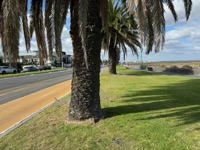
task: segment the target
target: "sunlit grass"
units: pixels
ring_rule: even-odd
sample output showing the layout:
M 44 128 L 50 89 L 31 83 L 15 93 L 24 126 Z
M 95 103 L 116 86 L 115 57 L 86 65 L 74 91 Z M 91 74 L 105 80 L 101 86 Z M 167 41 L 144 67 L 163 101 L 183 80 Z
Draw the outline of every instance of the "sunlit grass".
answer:
M 118 67 L 118 71 L 119 75 L 110 75 L 106 72 L 101 75 L 101 103 L 106 115 L 101 121 L 95 124 L 91 124 L 87 123 L 79 125 L 67 124 L 65 122 L 68 108 L 67 108 L 70 97 L 66 97 L 52 106 L 36 117 L 0 140 L 0 149 L 17 149 L 21 150 L 26 149 L 40 149 L 42 150 L 51 149 L 55 150 L 60 149 L 74 150 L 79 149 L 83 150 L 120 149 L 129 150 L 136 149 L 140 150 L 144 149 L 151 150 L 183 150 L 185 149 L 198 150 L 200 146 L 200 96 L 199 92 L 200 86 L 200 79 L 192 79 L 181 77 L 162 75 L 157 75 L 125 69 Z

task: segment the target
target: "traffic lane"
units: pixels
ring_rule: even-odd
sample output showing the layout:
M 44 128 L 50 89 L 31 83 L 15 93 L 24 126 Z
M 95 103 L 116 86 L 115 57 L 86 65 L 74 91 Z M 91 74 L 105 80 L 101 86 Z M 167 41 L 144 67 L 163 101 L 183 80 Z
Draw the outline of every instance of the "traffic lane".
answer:
M 44 80 L 36 82 L 31 82 L 28 84 L 22 86 L 18 86 L 13 88 L 7 89 L 0 91 L 0 105 L 11 101 L 16 99 L 30 94 L 52 86 L 57 84 L 71 79 L 72 77 L 72 75 L 69 71 L 68 74 L 64 74 L 63 76 L 57 77 L 48 78 Z
M 14 88 L 12 87 L 17 87 L 28 84 L 33 83 L 44 80 L 66 75 L 71 74 L 72 70 L 71 69 L 69 70 L 61 71 L 57 72 L 47 73 L 32 75 L 18 77 L 3 79 L 0 80 L 0 91 L 7 89 Z
M 44 80 L 58 77 L 62 76 L 66 76 L 67 75 L 72 74 L 72 69 L 68 69 L 70 70 L 66 70 L 57 72 L 46 73 L 31 75 L 17 77 L 2 79 L 0 79 L 0 94 L 2 93 L 1 91 L 3 91 L 7 89 L 9 89 L 13 90 L 13 88 L 17 88 L 21 86 L 27 85 L 28 84 L 33 83 Z
M 52 86 L 65 81 L 70 80 L 72 75 L 70 74 L 63 76 L 50 79 L 48 79 L 38 82 L 29 84 L 25 84 L 27 85 L 20 88 L 18 88 L 14 90 L 10 90 L 8 89 L 9 90 L 2 92 L 4 93 L 0 93 L 0 105 L 14 100 L 18 98 L 23 97 L 30 94 L 34 93 L 41 90 Z

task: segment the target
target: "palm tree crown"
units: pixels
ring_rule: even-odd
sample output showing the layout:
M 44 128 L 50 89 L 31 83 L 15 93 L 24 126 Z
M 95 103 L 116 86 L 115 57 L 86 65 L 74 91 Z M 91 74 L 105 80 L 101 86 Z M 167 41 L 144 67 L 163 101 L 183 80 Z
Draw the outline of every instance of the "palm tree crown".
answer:
M 109 48 L 111 44 L 112 41 L 114 45 L 114 48 L 119 48 L 123 50 L 124 54 L 128 53 L 127 52 L 127 46 L 131 49 L 133 53 L 138 54 L 137 51 L 137 47 L 141 47 L 141 45 L 139 41 L 137 40 L 139 39 L 138 35 L 136 31 L 137 30 L 137 26 L 133 16 L 130 16 L 125 6 L 120 4 L 119 1 L 113 0 L 109 0 L 108 7 L 108 31 L 103 30 L 102 44 L 103 48 L 109 50 Z

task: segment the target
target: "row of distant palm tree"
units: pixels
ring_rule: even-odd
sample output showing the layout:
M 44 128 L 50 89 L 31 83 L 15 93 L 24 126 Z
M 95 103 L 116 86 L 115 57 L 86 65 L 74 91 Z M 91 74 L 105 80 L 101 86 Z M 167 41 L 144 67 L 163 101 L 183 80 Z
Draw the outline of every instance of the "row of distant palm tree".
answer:
M 62 32 L 63 27 L 66 22 L 67 10 L 70 9 L 71 21 L 70 33 L 72 40 L 74 59 L 74 64 L 72 82 L 72 93 L 68 116 L 68 121 L 90 119 L 97 120 L 101 118 L 103 113 L 101 112 L 99 90 L 100 85 L 99 81 L 100 65 L 100 54 L 102 41 L 104 42 L 104 47 L 108 49 L 111 62 L 115 63 L 114 56 L 117 48 L 122 48 L 122 49 L 126 55 L 126 45 L 130 47 L 136 55 L 137 53 L 137 47 L 146 46 L 146 53 L 150 53 L 152 50 L 159 51 L 163 46 L 165 39 L 165 30 L 164 3 L 168 6 L 171 11 L 175 21 L 179 20 L 173 5 L 173 0 L 123 0 L 118 3 L 114 0 L 31 0 L 31 21 L 29 27 L 27 19 L 28 0 L 0 0 L 0 35 L 4 55 L 9 58 L 9 61 L 15 63 L 19 54 L 19 42 L 20 24 L 23 24 L 24 36 L 25 38 L 27 51 L 30 51 L 30 39 L 35 31 L 39 52 L 40 59 L 41 58 L 47 57 L 47 48 L 45 42 L 45 27 L 47 32 L 48 45 L 51 56 L 53 47 L 59 54 L 62 50 L 62 46 L 60 37 Z M 190 18 L 189 17 L 192 5 L 192 0 L 183 0 L 185 5 L 186 19 Z M 43 22 L 44 18 L 43 13 L 43 3 L 46 2 L 45 9 L 45 23 Z M 141 43 L 139 42 L 138 37 L 140 37 Z M 115 70 L 110 72 L 115 73 Z M 105 37 L 102 39 L 102 35 Z

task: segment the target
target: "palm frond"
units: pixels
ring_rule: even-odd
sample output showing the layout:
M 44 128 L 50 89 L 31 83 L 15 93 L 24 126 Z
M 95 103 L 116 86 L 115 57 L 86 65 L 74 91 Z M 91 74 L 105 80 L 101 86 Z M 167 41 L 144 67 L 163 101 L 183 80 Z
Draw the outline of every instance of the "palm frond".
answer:
M 164 8 L 163 4 L 160 0 L 155 0 L 157 1 L 153 4 L 152 14 L 154 11 L 154 24 L 155 40 L 155 52 L 158 52 L 161 48 L 162 50 L 165 40 L 165 23 L 164 12 Z M 146 53 L 148 54 L 149 52 L 147 51 Z
M 178 21 L 178 17 L 176 12 L 174 8 L 174 6 L 171 0 L 164 0 L 164 1 L 167 5 L 171 12 L 174 18 L 174 21 L 177 22 Z
M 55 3 L 55 15 L 54 13 L 55 27 L 54 29 L 55 33 L 55 47 L 57 55 L 60 57 L 61 60 L 62 52 L 62 47 L 61 36 L 63 28 L 66 22 L 66 18 L 68 10 L 69 4 L 70 4 L 69 2 L 71 1 L 67 0 L 56 0 Z
M 3 0 L 0 0 L 0 39 L 2 36 L 2 29 L 3 19 L 3 15 L 2 4 Z
M 174 5 L 172 0 L 124 0 L 121 2 L 126 3 L 129 12 L 135 16 L 136 16 L 136 20 L 137 22 L 141 40 L 144 45 L 148 47 L 146 53 L 148 54 L 152 51 L 153 47 L 155 48 L 155 52 L 157 52 L 161 49 L 163 48 L 165 40 L 165 25 L 164 10 L 164 6 L 162 5 L 166 4 L 170 10 L 173 16 L 175 23 L 178 19 L 178 17 L 175 10 Z M 188 20 L 191 11 L 192 5 L 192 0 L 183 0 L 185 6 L 186 18 Z
M 27 14 L 28 0 L 20 0 L 19 2 L 20 8 L 22 19 L 23 28 L 25 41 L 26 45 L 26 49 L 28 53 L 30 50 L 30 37 L 28 23 Z
M 106 34 L 107 37 L 106 38 L 107 41 L 104 42 L 108 45 L 109 45 L 109 41 L 108 38 L 109 40 L 109 35 L 105 33 L 109 33 L 108 32 L 108 20 L 109 22 L 108 17 L 108 10 L 109 12 L 108 7 L 108 0 L 101 0 L 100 3 L 100 15 L 102 19 L 102 28 L 104 29 L 101 29 L 105 32 L 103 33 Z M 104 37 L 103 35 L 102 37 Z
M 31 38 L 34 30 L 35 30 L 37 43 L 39 51 L 39 53 L 40 63 L 43 64 L 43 59 L 46 58 L 47 58 L 47 51 L 45 37 L 44 24 L 43 19 L 43 15 L 42 8 L 43 0 L 32 0 L 31 7 L 31 17 L 30 30 Z
M 183 0 L 185 8 L 185 12 L 186 20 L 188 20 L 191 12 L 192 6 L 192 0 Z
M 45 14 L 45 24 L 47 36 L 48 48 L 48 52 L 50 60 L 52 59 L 53 51 L 54 44 L 55 42 L 55 38 L 54 23 L 54 18 L 55 8 L 54 10 L 55 4 L 55 0 L 48 0 L 46 1 Z
M 2 3 L 2 39 L 3 51 L 5 58 L 7 58 L 9 61 L 11 65 L 15 65 L 19 56 L 19 43 L 20 25 L 20 16 L 19 5 L 18 1 L 14 0 L 4 0 Z

